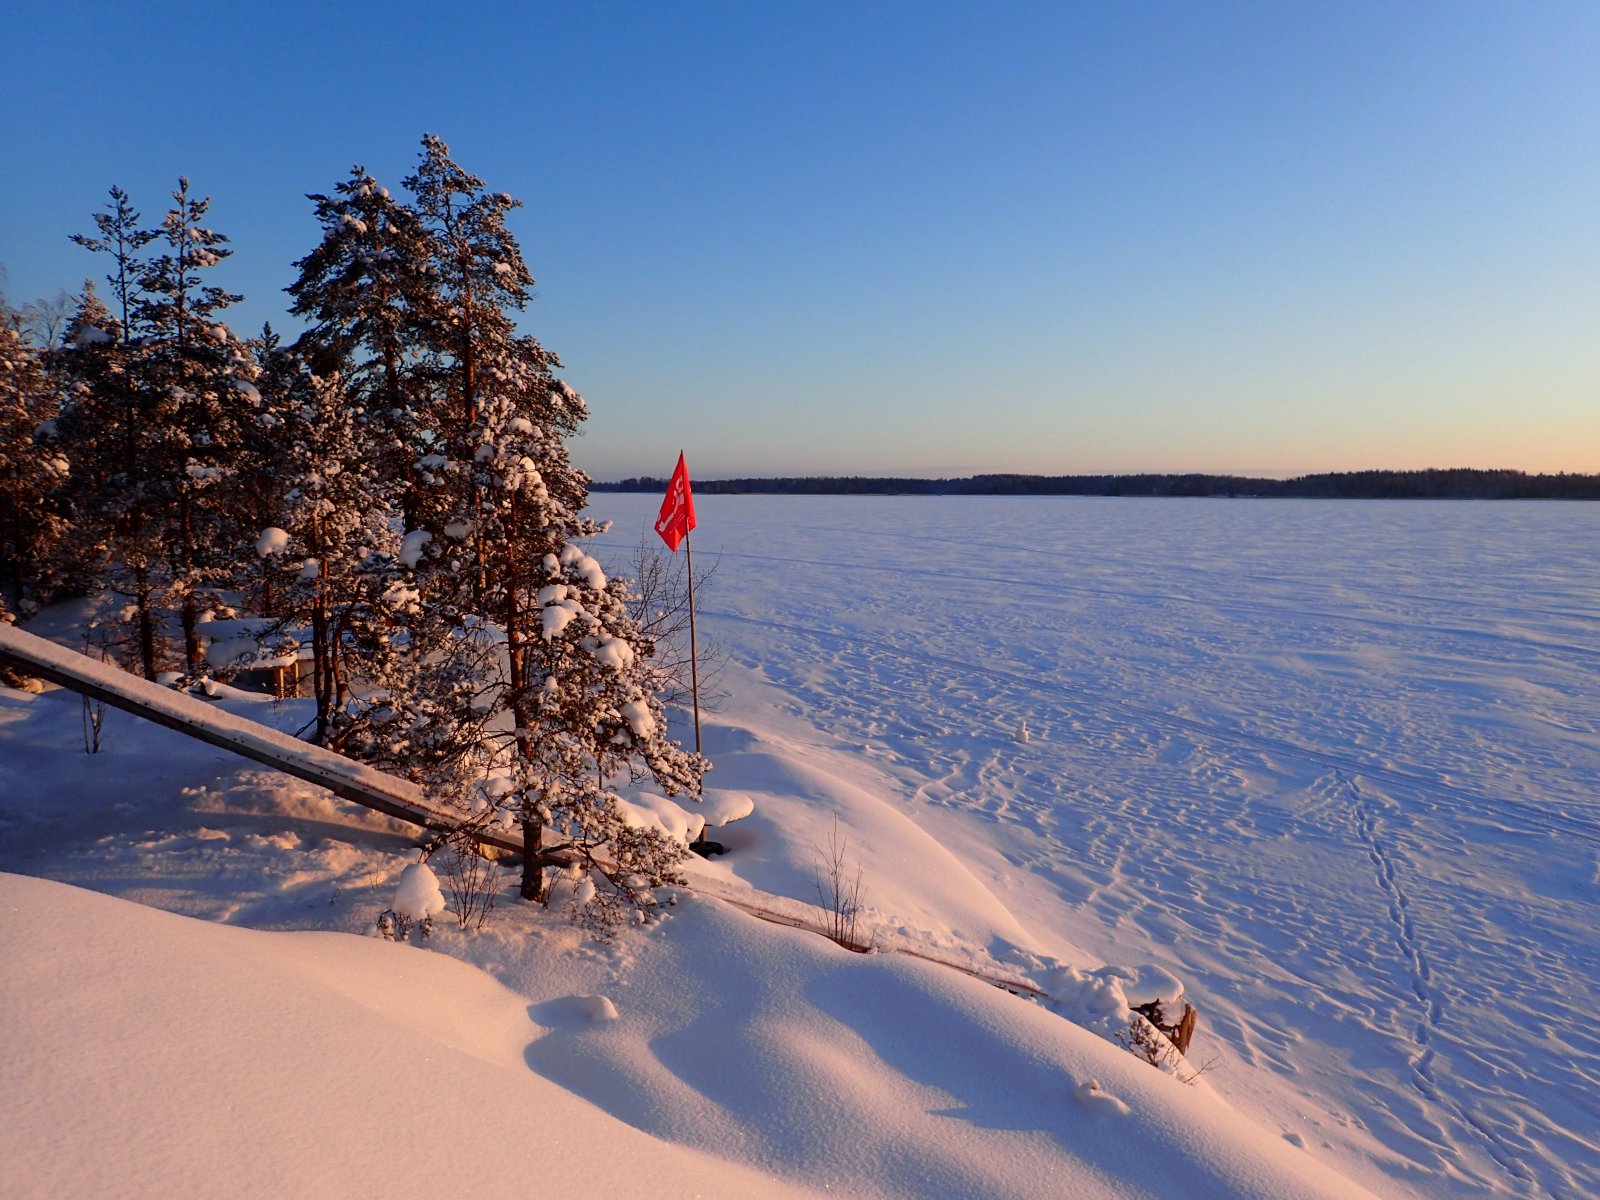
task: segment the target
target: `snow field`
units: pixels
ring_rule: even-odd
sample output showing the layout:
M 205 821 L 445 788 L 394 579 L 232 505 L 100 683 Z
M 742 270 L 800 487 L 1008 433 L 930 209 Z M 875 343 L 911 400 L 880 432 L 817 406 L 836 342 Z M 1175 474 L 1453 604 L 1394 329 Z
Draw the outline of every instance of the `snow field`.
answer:
M 1157 962 L 1184 981 L 1203 1018 L 1193 1057 L 1214 1063 L 1204 1078 L 1239 1106 L 1380 1192 L 1399 1195 L 1600 1194 L 1599 1040 L 1580 1010 L 1600 980 L 1596 901 L 1600 839 L 1600 718 L 1591 683 L 1600 648 L 1600 510 L 1581 505 L 970 498 L 703 497 L 696 557 L 723 557 L 702 623 L 764 687 L 768 721 L 786 722 L 862 765 L 874 791 L 953 852 L 1030 935 L 1018 944 L 1067 961 Z M 598 496 L 619 548 L 649 516 L 652 497 Z M 745 724 L 751 683 L 737 689 Z
M 492 956 L 510 988 L 448 955 L 347 935 L 259 933 L 196 922 L 39 879 L 0 876 L 0 942 L 12 967 L 1 985 L 11 1040 L 26 1051 L 0 1065 L 3 1094 L 30 1102 L 7 1106 L 5 1161 L 23 1196 L 81 1194 L 239 1196 L 355 1194 L 428 1195 L 462 1186 L 463 1170 L 474 1194 L 732 1196 L 827 1194 L 874 1196 L 1335 1196 L 1353 1193 L 1300 1152 L 1246 1126 L 1202 1090 L 1177 1086 L 1116 1048 L 1035 1006 L 923 963 L 850 955 L 812 936 L 755 922 L 711 901 L 681 902 L 662 928 L 624 948 L 586 950 L 503 925 L 486 940 L 443 935 L 469 957 Z
M 1595 1044 L 1584 1000 L 1600 982 L 1595 945 L 1600 739 L 1584 683 L 1594 661 L 1600 524 L 1585 506 L 748 498 L 697 497 L 696 558 L 724 555 L 700 630 L 729 649 L 728 704 L 706 724 L 714 790 L 754 801 L 750 817 L 712 832 L 732 853 L 693 869 L 709 894 L 755 889 L 815 904 L 815 873 L 836 821 L 881 948 L 921 951 L 1044 986 L 1075 1020 L 901 954 L 858 955 L 685 895 L 661 925 L 604 948 L 505 899 L 490 930 L 466 936 L 443 916 L 429 945 L 489 972 L 521 1008 L 496 1049 L 388 976 L 388 965 L 440 958 L 366 937 L 342 987 L 445 1016 L 442 1025 L 319 997 L 302 1017 L 432 1067 L 462 1053 L 490 1076 L 440 1075 L 433 1119 L 448 1134 L 462 1095 L 489 1096 L 506 1142 L 543 1135 L 616 1147 L 617 1171 L 641 1164 L 683 1194 L 780 1195 L 797 1188 L 865 1196 L 1256 1195 L 1586 1195 L 1600 1190 Z M 0 865 L 218 922 L 366 934 L 416 854 L 406 828 L 112 711 L 101 756 L 83 754 L 76 697 L 0 692 Z M 93 1111 L 134 1168 L 156 1180 L 174 1167 L 165 1142 L 125 1131 L 130 1095 L 183 1095 L 197 1058 L 221 1053 L 270 1097 L 290 1093 L 275 1064 L 297 1075 L 305 1125 L 257 1108 L 247 1154 L 207 1158 L 232 1194 L 251 1194 L 245 1167 L 288 1179 L 316 1160 L 403 1195 L 438 1191 L 416 1154 L 374 1164 L 370 1126 L 345 1111 L 420 1112 L 425 1079 L 377 1080 L 331 1058 L 332 1084 L 254 1025 L 161 1019 L 175 965 L 158 977 L 117 959 L 119 988 L 159 992 L 123 1030 L 128 1087 Z M 1094 974 L 1106 962 L 1167 971 L 1202 1012 L 1188 1088 L 1083 1028 L 1114 987 L 1131 1003 L 1141 981 Z M 143 944 L 145 916 L 56 898 L 30 911 L 38 997 L 54 971 L 91 996 L 67 1007 L 94 1022 L 96 974 L 61 967 L 97 923 Z M 596 495 L 596 515 L 618 523 L 590 552 L 615 573 L 659 498 Z M 227 991 L 272 993 L 247 974 L 275 958 L 183 936 L 177 959 L 231 962 Z M 44 1031 L 41 1003 L 4 1005 L 6 1042 L 94 1046 L 77 1027 Z M 30 1088 L 57 1110 L 73 1103 L 39 1071 L 0 1091 L 0 1129 L 24 1129 Z M 485 1161 L 485 1194 L 533 1194 L 524 1160 L 496 1148 Z M 305 712 L 224 692 L 218 707 L 292 732 Z M 106 1161 L 85 1150 L 44 1179 L 87 1195 Z M 175 1129 L 231 1102 L 221 1086 L 165 1113 Z M 56 610 L 33 626 L 70 645 L 80 613 Z M 8 963 L 17 919 L 10 879 L 0 889 Z M 67 1093 L 96 1071 L 93 1064 L 59 1074 Z M 374 1109 L 369 1092 L 409 1103 Z

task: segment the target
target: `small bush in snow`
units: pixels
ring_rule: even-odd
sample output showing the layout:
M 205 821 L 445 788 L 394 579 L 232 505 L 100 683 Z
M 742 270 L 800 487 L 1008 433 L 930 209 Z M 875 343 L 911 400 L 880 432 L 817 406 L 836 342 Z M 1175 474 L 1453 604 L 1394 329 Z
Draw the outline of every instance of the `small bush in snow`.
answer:
M 873 934 L 869 931 L 864 936 L 860 925 L 864 892 L 862 871 L 858 862 L 852 875 L 845 861 L 846 841 L 840 837 L 837 817 L 835 817 L 825 857 L 821 859 L 815 873 L 815 885 L 825 916 L 825 935 L 844 948 L 863 953 L 872 949 Z
M 500 867 L 475 840 L 473 826 L 463 826 L 448 834 L 430 853 L 429 862 L 437 861 L 444 889 L 449 895 L 451 907 L 461 929 L 481 930 L 487 924 L 496 904 L 501 884 Z

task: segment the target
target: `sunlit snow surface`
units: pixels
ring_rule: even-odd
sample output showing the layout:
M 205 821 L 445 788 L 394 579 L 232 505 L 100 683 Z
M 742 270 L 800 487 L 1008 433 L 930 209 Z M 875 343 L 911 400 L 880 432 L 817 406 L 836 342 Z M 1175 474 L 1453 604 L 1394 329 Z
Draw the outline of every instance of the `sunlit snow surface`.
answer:
M 1529 503 L 1279 502 L 1236 500 L 699 497 L 694 549 L 701 574 L 718 564 L 700 622 L 732 655 L 731 690 L 754 672 L 822 745 L 850 747 L 898 786 L 897 807 L 953 847 L 1037 938 L 1054 934 L 1111 962 L 1153 961 L 1182 977 L 1204 1017 L 1196 1058 L 1214 1057 L 1212 1085 L 1375 1188 L 1428 1194 L 1600 1195 L 1600 1041 L 1594 1017 L 1600 962 L 1600 506 Z M 596 495 L 595 511 L 617 522 L 604 544 L 621 552 L 649 525 L 655 497 Z
M 866 923 L 882 944 L 982 966 L 1065 993 L 1070 966 L 1131 965 L 1176 975 L 1203 1015 L 1191 1058 L 1204 1077 L 1188 1089 L 1045 1009 L 903 956 L 860 957 L 688 896 L 660 925 L 605 948 L 507 898 L 489 930 L 465 935 L 439 918 L 430 946 L 485 968 L 509 990 L 515 1054 L 480 1080 L 510 1112 L 560 1103 L 567 1137 L 601 1137 L 634 1168 L 699 1171 L 665 1142 L 738 1164 L 785 1187 L 888 1197 L 1349 1194 L 1346 1178 L 1385 1196 L 1600 1196 L 1600 952 L 1600 505 L 1058 499 L 698 498 L 694 565 L 710 581 L 698 632 L 731 656 L 705 727 L 714 801 L 751 815 L 711 832 L 731 853 L 695 869 L 703 893 L 750 887 L 813 902 L 818 854 L 835 831 L 864 875 Z M 0 691 L 0 866 L 223 923 L 370 934 L 415 852 L 414 831 L 168 731 L 108 713 L 103 754 L 87 756 L 76 698 Z M 105 1076 L 101 1052 L 39 1057 L 51 1029 L 69 1049 L 101 971 L 154 1012 L 176 977 L 86 947 L 154 938 L 157 925 L 23 884 L 34 907 L 10 903 L 0 979 L 22 998 L 0 1009 L 0 1042 L 33 1047 L 11 1063 L 29 1086 L 0 1089 L 0 1160 L 74 1111 L 114 1125 L 111 1147 L 144 1146 L 119 1120 L 146 1107 L 77 1104 L 74 1079 Z M 370 1127 L 327 1098 L 300 1123 L 261 1119 L 260 1173 L 343 1155 Z M 191 1020 L 178 1010 L 115 1039 L 152 1097 L 188 1088 Z M 303 1068 L 251 1076 L 250 1062 L 278 1060 L 280 1031 L 255 1020 L 217 1025 L 194 1058 L 241 1063 L 227 1086 L 282 1088 Z M 617 523 L 591 550 L 606 574 L 626 574 L 659 498 L 596 494 L 593 512 Z M 198 979 L 227 964 L 230 989 L 268 993 L 249 940 L 217 941 L 165 924 Z M 216 708 L 294 733 L 308 709 L 222 689 Z M 86 603 L 47 611 L 30 629 L 78 646 Z M 129 1165 L 122 1150 L 50 1160 L 79 1182 Z M 313 999 L 304 1019 L 366 1039 L 370 1023 Z M 220 1143 L 199 1176 L 240 1195 L 239 1160 Z M 370 1180 L 384 1194 L 435 1194 L 435 1180 L 393 1172 Z M 526 1194 L 509 1158 L 480 1195 Z M 83 1002 L 43 1003 L 70 978 L 83 980 Z M 164 1159 L 144 1148 L 133 1160 L 165 1186 Z M 392 989 L 377 965 L 355 980 L 376 996 Z M 619 1120 L 667 1142 L 629 1140 L 597 1117 Z M 360 1075 L 327 1094 L 386 1086 Z M 35 1172 L 22 1194 L 58 1194 Z M 406 1061 L 439 1061 L 398 1040 Z

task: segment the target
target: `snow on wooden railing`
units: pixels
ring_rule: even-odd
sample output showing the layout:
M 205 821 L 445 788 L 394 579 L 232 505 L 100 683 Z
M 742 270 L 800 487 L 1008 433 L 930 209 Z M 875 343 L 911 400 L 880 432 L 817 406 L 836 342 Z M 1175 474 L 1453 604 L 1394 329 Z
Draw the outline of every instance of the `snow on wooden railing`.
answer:
M 461 825 L 461 817 L 430 801 L 417 785 L 220 709 L 216 704 L 161 686 L 11 626 L 0 625 L 0 663 L 66 688 L 324 788 L 345 799 L 430 830 L 449 831 Z M 510 831 L 480 830 L 478 840 L 506 849 L 521 850 L 521 838 Z

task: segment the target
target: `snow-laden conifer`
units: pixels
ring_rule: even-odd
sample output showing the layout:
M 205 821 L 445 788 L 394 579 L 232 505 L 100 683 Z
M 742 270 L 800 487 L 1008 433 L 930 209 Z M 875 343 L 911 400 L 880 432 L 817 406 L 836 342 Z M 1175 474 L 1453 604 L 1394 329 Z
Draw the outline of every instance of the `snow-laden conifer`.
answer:
M 310 645 L 317 742 L 337 746 L 349 724 L 346 705 L 354 704 L 349 659 L 371 658 L 370 642 L 387 637 L 390 623 L 380 609 L 398 547 L 376 462 L 367 452 L 368 414 L 339 376 L 318 376 L 293 352 L 278 351 L 267 373 L 273 381 L 258 419 L 273 445 L 272 469 L 279 495 L 272 538 L 258 531 L 252 550 L 277 619 L 264 631 L 276 650 L 288 654 Z
M 323 235 L 314 251 L 294 263 L 300 274 L 288 290 L 294 298 L 293 313 L 312 322 L 295 346 L 320 376 L 341 375 L 346 392 L 366 410 L 367 454 L 381 463 L 385 485 L 397 493 L 407 527 L 416 527 L 416 463 L 430 448 L 431 417 L 414 368 L 437 320 L 435 286 L 428 238 L 416 213 L 358 165 L 331 195 L 310 194 Z
M 221 311 L 242 298 L 208 282 L 206 272 L 231 255 L 225 236 L 205 226 L 210 199 L 192 197 L 186 177 L 181 179 L 159 229 L 160 251 L 143 263 L 133 313 L 140 352 L 136 359 L 139 386 L 147 397 L 147 417 L 157 425 L 157 444 L 151 467 L 170 504 L 161 523 L 171 605 L 179 609 L 186 667 L 191 674 L 202 669 L 198 627 L 201 591 L 229 577 L 233 550 L 245 533 L 234 522 L 253 411 L 260 405 L 255 388 L 248 385 L 258 371 L 251 354 L 220 318 Z
M 18 314 L 0 310 L 0 590 L 9 589 L 21 613 L 29 614 L 37 605 L 53 548 L 64 532 L 58 497 L 68 477 L 68 463 L 58 448 L 54 422 L 58 395 L 40 354 L 25 340 Z
M 152 415 L 153 399 L 143 385 L 134 322 L 148 246 L 160 233 L 144 226 L 126 191 L 112 186 L 107 211 L 94 214 L 95 235 L 73 235 L 73 241 L 109 261 L 106 278 L 115 312 L 107 307 L 87 284 L 58 358 L 67 389 L 61 423 L 63 446 L 72 468 L 70 491 L 72 528 L 66 560 L 84 589 L 106 586 L 129 599 L 128 619 L 134 646 L 122 656 L 135 663 L 146 677 L 154 680 L 160 668 L 160 620 L 156 607 L 163 589 L 161 540 L 156 534 L 156 516 L 165 506 L 153 459 L 161 443 L 161 422 Z
M 159 231 L 143 227 L 141 214 L 133 208 L 129 196 L 119 187 L 114 186 L 109 190 L 110 204 L 108 211 L 94 214 L 92 218 L 98 231 L 92 235 L 72 235 L 71 240 L 94 253 L 106 255 L 110 260 L 110 269 L 106 277 L 117 312 L 115 329 L 120 340 L 126 343 L 131 337 L 134 308 L 137 301 L 139 277 L 144 268 L 143 249 L 159 236 Z M 101 328 L 97 325 L 86 326 L 79 322 L 79 330 Z
M 615 788 L 633 772 L 644 772 L 671 795 L 695 789 L 702 764 L 669 739 L 659 696 L 662 684 L 652 644 L 629 617 L 627 583 L 610 580 L 577 543 L 598 530 L 583 516 L 589 479 L 571 464 L 564 444 L 587 416 L 583 400 L 553 374 L 559 362 L 536 339 L 517 330 L 514 315 L 526 305 L 533 281 L 504 217 L 519 205 L 458 166 L 440 138 L 425 137 L 420 166 L 406 181 L 427 239 L 435 291 L 418 384 L 434 439 L 416 462 L 421 489 L 396 565 L 410 577 L 393 583 L 391 613 L 405 634 L 391 639 L 389 659 L 376 663 L 362 730 L 371 752 L 440 788 L 475 797 L 476 817 L 520 824 L 528 847 L 521 890 L 527 899 L 546 900 L 545 870 L 553 863 L 578 863 L 598 876 L 585 911 L 602 925 L 652 902 L 651 889 L 674 876 L 683 845 L 627 824 Z
M 53 356 L 66 393 L 58 425 L 62 450 L 71 465 L 67 491 L 70 528 L 61 546 L 59 571 L 68 587 L 89 591 L 104 587 L 128 600 L 124 619 L 112 622 L 131 643 L 124 646 L 120 656 L 153 680 L 161 669 L 159 604 L 166 580 L 157 523 L 167 503 L 155 468 L 164 428 L 151 412 L 151 397 L 142 385 L 139 370 L 140 346 L 131 339 L 127 326 L 102 303 L 91 284 L 86 285 L 63 345 Z M 113 258 L 113 277 L 129 269 L 126 260 Z
M 649 889 L 669 878 L 682 849 L 659 834 L 630 828 L 612 788 L 622 777 L 643 771 L 671 795 L 691 792 L 697 787 L 701 763 L 668 739 L 660 696 L 665 684 L 652 641 L 640 632 L 629 612 L 629 583 L 610 579 L 576 541 L 597 531 L 580 513 L 587 498 L 587 478 L 570 464 L 563 438 L 585 415 L 581 398 L 560 381 L 528 375 L 517 388 L 504 376 L 484 391 L 474 433 L 472 510 L 451 529 L 457 535 L 445 549 L 484 580 L 485 610 L 504 635 L 506 673 L 501 701 L 512 723 L 490 727 L 511 754 L 510 786 L 495 799 L 502 812 L 520 822 L 529 851 L 522 892 L 529 899 L 544 899 L 543 862 L 571 855 L 599 869 L 610 888 L 595 895 L 593 911 L 608 920 L 618 900 L 647 905 Z M 542 840 L 547 827 L 557 834 L 551 844 Z
M 125 193 L 113 188 L 111 211 L 94 216 L 98 234 L 73 239 L 110 259 L 109 281 L 119 317 L 88 293 L 75 314 L 59 362 L 69 388 L 61 425 L 63 447 L 73 467 L 73 516 L 85 544 L 104 551 L 88 560 L 104 563 L 99 581 L 130 597 L 137 660 L 149 678 L 160 670 L 161 608 L 176 607 L 180 613 L 185 661 L 191 672 L 200 669 L 199 617 L 201 589 L 229 577 L 232 551 L 239 540 L 240 478 L 256 395 L 249 383 L 257 371 L 249 352 L 221 320 L 221 311 L 239 298 L 207 282 L 205 272 L 228 256 L 227 239 L 203 224 L 210 201 L 191 197 L 187 179 L 181 179 L 172 206 L 156 229 L 143 229 Z

